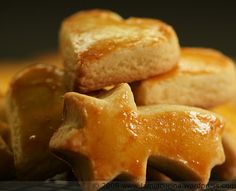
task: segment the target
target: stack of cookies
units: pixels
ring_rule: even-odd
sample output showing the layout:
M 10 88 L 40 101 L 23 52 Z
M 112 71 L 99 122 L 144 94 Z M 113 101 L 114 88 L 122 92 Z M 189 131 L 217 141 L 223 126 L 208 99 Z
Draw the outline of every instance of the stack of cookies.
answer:
M 5 139 L 2 132 L 0 159 L 0 169 L 7 167 L 3 164 L 8 163 L 10 169 L 8 177 L 14 176 L 18 179 L 29 180 L 44 180 L 58 173 L 72 169 L 84 190 L 97 190 L 117 177 L 141 186 L 145 185 L 148 166 L 155 174 L 162 173 L 170 180 L 184 180 L 207 184 L 212 171 L 223 180 L 229 180 L 236 179 L 236 150 L 235 146 L 236 134 L 236 106 L 234 99 L 236 92 L 236 70 L 232 60 L 218 51 L 205 48 L 180 48 L 177 36 L 173 28 L 165 23 L 156 19 L 132 18 L 124 19 L 116 13 L 104 10 L 91 10 L 77 13 L 64 20 L 60 32 L 60 46 L 64 67 L 47 64 L 39 64 L 28 67 L 14 76 L 9 87 L 8 93 L 2 97 L 3 103 L 0 112 L 4 126 L 10 133 L 10 138 Z M 161 180 L 160 176 L 148 176 L 152 180 Z M 1 162 L 2 156 L 8 156 L 11 160 Z M 0 173 L 2 180 L 5 176 Z

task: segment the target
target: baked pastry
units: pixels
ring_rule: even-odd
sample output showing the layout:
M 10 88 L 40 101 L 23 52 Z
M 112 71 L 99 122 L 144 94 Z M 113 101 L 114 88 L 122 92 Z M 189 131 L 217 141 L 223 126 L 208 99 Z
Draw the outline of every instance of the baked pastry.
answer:
M 135 100 L 138 105 L 144 105 L 168 103 L 169 104 L 180 104 L 192 106 L 197 106 L 205 108 L 212 107 L 227 102 L 235 95 L 236 87 L 236 73 L 234 64 L 232 60 L 216 50 L 201 48 L 183 48 L 181 51 L 181 59 L 177 67 L 173 70 L 165 74 L 159 75 L 153 78 L 152 78 L 138 82 L 132 85 L 132 89 L 134 94 Z
M 225 127 L 222 142 L 223 140 L 223 145 L 226 159 L 224 163 L 221 165 L 216 167 L 215 170 L 220 178 L 224 180 L 235 180 L 236 178 L 236 102 L 231 102 L 214 108 L 211 110 L 222 115 L 226 120 L 226 125 Z
M 64 169 L 64 164 L 50 153 L 48 146 L 49 141 L 52 135 L 60 125 L 62 121 L 63 94 L 65 93 L 65 89 L 63 71 L 54 66 L 40 64 L 26 68 L 15 76 L 10 86 L 7 98 L 7 115 L 12 135 L 12 149 L 13 149 L 17 178 L 27 180 L 38 180 L 45 179 Z
M 177 37 L 173 28 L 159 20 L 151 19 L 132 18 L 124 19 L 117 14 L 106 10 L 90 10 L 76 13 L 63 21 L 60 33 L 60 46 L 64 59 L 66 77 L 68 86 L 70 90 L 77 90 L 81 92 L 87 92 L 100 89 L 106 86 L 117 84 L 123 82 L 130 82 L 145 79 L 165 72 L 175 67 L 179 58 L 179 46 Z
M 150 165 L 158 169 L 170 177 L 178 177 L 179 179 L 195 181 L 203 183 L 207 183 L 213 166 L 224 162 L 224 153 L 221 141 L 221 136 L 224 124 L 220 117 L 204 110 L 185 106 L 169 105 L 162 105 L 141 107 L 137 108 L 130 87 L 126 84 L 122 84 L 96 98 L 73 92 L 65 93 L 64 104 L 64 116 L 65 120 L 63 124 L 53 136 L 50 141 L 50 148 L 56 155 L 64 159 L 71 165 L 85 190 L 96 190 L 110 181 L 120 174 L 124 174 L 139 185 L 144 185 L 146 177 L 146 166 L 148 160 Z
M 62 67 L 62 59 L 60 54 L 56 52 L 51 52 L 47 53 L 46 53 L 38 55 L 24 59 L 14 59 L 0 60 L 0 92 L 2 92 L 5 94 L 7 91 L 11 80 L 18 72 L 31 65 L 39 64 L 46 64 L 55 65 L 59 67 Z
M 9 145 L 8 147 L 7 142 L 9 142 L 9 130 L 6 125 L 6 124 L 0 121 L 0 180 L 8 180 L 13 178 L 14 176 L 15 171 L 14 170 L 13 154 L 12 153 L 10 150 Z

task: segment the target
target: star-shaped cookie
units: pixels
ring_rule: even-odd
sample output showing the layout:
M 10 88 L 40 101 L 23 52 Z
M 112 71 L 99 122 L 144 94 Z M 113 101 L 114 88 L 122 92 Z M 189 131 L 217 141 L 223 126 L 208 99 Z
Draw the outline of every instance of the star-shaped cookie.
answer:
M 64 123 L 59 130 L 55 133 L 50 142 L 50 148 L 54 153 L 68 162 L 73 167 L 75 174 L 79 179 L 82 186 L 87 190 L 96 190 L 112 180 L 119 175 L 124 175 L 134 182 L 141 186 L 145 184 L 147 162 L 154 167 L 171 177 L 175 177 L 185 180 L 190 180 L 207 183 L 212 167 L 224 162 L 224 154 L 221 141 L 221 136 L 224 123 L 220 117 L 204 110 L 191 107 L 170 105 L 162 105 L 139 107 L 137 108 L 130 88 L 128 84 L 121 84 L 100 96 L 94 97 L 72 92 L 65 94 L 64 103 Z M 91 184 L 96 186 L 91 188 Z

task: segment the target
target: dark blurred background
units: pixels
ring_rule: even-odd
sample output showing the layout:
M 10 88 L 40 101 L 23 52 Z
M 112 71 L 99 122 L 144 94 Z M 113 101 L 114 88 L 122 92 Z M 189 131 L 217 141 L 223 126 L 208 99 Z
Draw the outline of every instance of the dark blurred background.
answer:
M 97 8 L 110 9 L 119 13 L 124 17 L 134 16 L 139 17 L 149 17 L 161 19 L 170 24 L 174 27 L 179 37 L 181 46 L 199 46 L 216 48 L 233 57 L 236 57 L 236 8 L 233 1 L 223 1 L 219 2 L 213 1 L 189 1 L 184 2 L 182 1 L 139 1 L 109 0 L 103 1 L 97 0 L 75 1 L 71 0 L 45 1 L 26 1 L 1 1 L 0 6 L 0 58 L 20 58 L 30 56 L 35 54 L 57 49 L 58 45 L 58 31 L 62 20 L 66 17 L 79 10 Z

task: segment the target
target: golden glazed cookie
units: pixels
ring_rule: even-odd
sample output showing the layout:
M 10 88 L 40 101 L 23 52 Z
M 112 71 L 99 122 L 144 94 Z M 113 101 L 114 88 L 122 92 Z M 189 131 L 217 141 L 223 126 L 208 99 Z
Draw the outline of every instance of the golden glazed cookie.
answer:
M 60 32 L 60 47 L 64 58 L 65 70 L 67 84 L 71 90 L 77 90 L 81 92 L 87 92 L 100 89 L 106 86 L 117 84 L 123 82 L 130 82 L 145 79 L 165 72 L 175 67 L 179 58 L 179 43 L 175 32 L 172 27 L 158 20 L 153 19 L 131 18 L 125 19 L 113 12 L 105 10 L 89 10 L 76 13 L 63 21 Z
M 30 57 L 21 59 L 0 59 L 0 93 L 1 91 L 4 95 L 6 93 L 9 87 L 11 79 L 20 71 L 27 67 L 31 65 L 39 64 L 55 65 L 59 67 L 62 67 L 62 59 L 60 54 L 56 52 L 47 52 L 49 53 L 44 53 Z
M 65 92 L 64 77 L 63 71 L 55 66 L 39 64 L 40 65 L 31 66 L 25 69 L 16 75 L 11 83 L 7 97 L 7 115 L 12 135 L 12 146 L 16 168 L 17 178 L 27 180 L 41 180 L 50 177 L 56 173 L 64 170 L 64 164 L 50 153 L 48 146 L 49 141 L 52 135 L 61 124 L 62 120 L 63 96 Z
M 167 103 L 170 104 L 180 104 L 192 106 L 196 106 L 206 108 L 212 107 L 226 102 L 233 97 L 236 90 L 236 73 L 234 64 L 232 60 L 216 50 L 201 48 L 183 48 L 181 51 L 181 57 L 180 61 L 175 69 L 165 74 L 159 75 L 155 77 L 132 84 L 132 89 L 134 94 L 135 100 L 138 105 L 146 105 Z
M 53 136 L 50 142 L 50 148 L 56 155 L 64 159 L 70 164 L 85 190 L 95 190 L 99 188 L 112 180 L 120 174 L 125 174 L 133 181 L 141 186 L 145 184 L 147 160 L 154 167 L 163 172 L 170 177 L 178 177 L 178 179 L 195 181 L 203 183 L 207 183 L 213 166 L 224 163 L 224 154 L 221 140 L 221 136 L 224 124 L 220 117 L 204 110 L 185 106 L 169 105 L 164 105 L 140 107 L 137 108 L 130 87 L 126 84 L 122 84 L 96 98 L 72 92 L 65 94 L 64 109 L 64 114 L 65 122 Z

